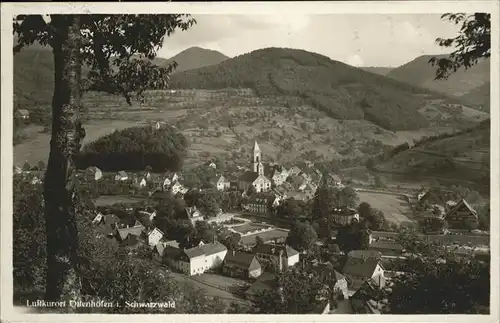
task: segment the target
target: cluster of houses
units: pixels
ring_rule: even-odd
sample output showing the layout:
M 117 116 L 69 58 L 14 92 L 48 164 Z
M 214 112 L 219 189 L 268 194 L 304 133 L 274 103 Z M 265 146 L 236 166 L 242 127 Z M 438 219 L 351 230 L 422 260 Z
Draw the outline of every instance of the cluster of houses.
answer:
M 313 198 L 319 185 L 323 178 L 323 174 L 311 163 L 307 163 L 304 169 L 294 166 L 288 169 L 281 165 L 262 162 L 262 154 L 259 144 L 255 141 L 253 149 L 253 155 L 250 171 L 242 168 L 242 173 L 233 178 L 219 174 L 213 181 L 214 186 L 218 191 L 239 190 L 244 197 L 248 197 L 242 207 L 249 212 L 261 214 L 266 214 L 279 205 L 282 200 L 291 199 L 306 201 Z M 120 171 L 115 174 L 107 181 L 103 181 L 104 176 L 101 170 L 95 166 L 91 166 L 84 171 L 83 176 L 87 183 L 97 183 L 100 193 L 110 189 L 110 182 L 122 187 L 130 192 L 141 192 L 149 197 L 153 197 L 160 192 L 167 190 L 176 195 L 184 195 L 189 189 L 182 184 L 182 174 L 175 173 L 153 174 L 147 171 L 129 174 L 124 171 Z M 344 187 L 341 178 L 335 174 L 328 174 L 326 180 L 327 184 L 341 188 Z M 206 166 L 216 169 L 217 165 L 213 162 L 208 162 Z
M 447 222 L 450 229 L 468 230 L 477 228 L 479 221 L 479 217 L 477 211 L 463 198 L 457 201 L 452 198 L 438 192 L 431 190 L 423 189 L 417 193 L 417 207 L 426 211 L 429 218 L 437 218 L 445 220 Z
M 353 251 L 348 254 L 347 260 L 341 273 L 334 269 L 330 263 L 314 261 L 307 263 L 300 261 L 300 253 L 287 245 L 274 242 L 257 244 L 252 248 L 244 250 L 230 250 L 218 241 L 200 241 L 198 245 L 190 248 L 182 248 L 177 241 L 167 239 L 162 231 L 147 223 L 153 220 L 156 214 L 151 208 L 138 213 L 135 222 L 125 223 L 115 215 L 98 213 L 92 221 L 100 235 L 116 238 L 121 244 L 133 248 L 139 245 L 145 245 L 151 250 L 153 259 L 160 264 L 165 265 L 172 270 L 178 271 L 190 276 L 211 272 L 231 277 L 248 280 L 251 284 L 244 294 L 250 300 L 261 292 L 273 287 L 276 282 L 274 276 L 269 271 L 283 271 L 294 266 L 307 266 L 320 275 L 328 275 L 333 279 L 329 282 L 342 295 L 342 299 L 358 300 L 358 296 L 366 302 L 366 295 L 357 291 L 363 288 L 376 286 L 385 287 L 384 267 L 381 262 L 381 253 L 375 250 Z M 203 220 L 202 216 L 198 214 L 193 216 L 193 211 L 186 207 L 186 216 L 193 221 Z

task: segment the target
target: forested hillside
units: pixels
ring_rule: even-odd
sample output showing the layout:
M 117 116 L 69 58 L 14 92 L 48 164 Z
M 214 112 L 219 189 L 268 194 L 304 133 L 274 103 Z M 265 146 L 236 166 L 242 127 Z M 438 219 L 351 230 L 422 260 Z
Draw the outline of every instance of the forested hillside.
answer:
M 431 98 L 443 98 L 441 95 L 356 68 L 330 59 L 322 55 L 301 50 L 277 48 L 262 49 L 224 61 L 220 64 L 175 74 L 171 79 L 171 88 L 199 88 L 208 89 L 231 88 L 253 88 L 259 96 L 264 97 L 279 95 L 291 95 L 307 100 L 313 106 L 325 112 L 333 118 L 347 120 L 365 119 L 389 130 L 416 129 L 426 127 L 429 123 L 417 110 L 425 106 Z

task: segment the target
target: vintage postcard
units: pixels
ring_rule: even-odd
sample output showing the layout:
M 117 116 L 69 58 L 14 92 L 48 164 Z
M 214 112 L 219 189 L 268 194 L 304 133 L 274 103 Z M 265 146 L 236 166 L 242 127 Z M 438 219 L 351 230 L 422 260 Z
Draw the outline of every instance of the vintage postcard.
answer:
M 254 3 L 2 3 L 2 38 L 1 317 L 6 322 L 48 321 L 271 322 L 388 321 L 499 322 L 498 248 L 499 8 L 498 1 L 302 2 Z

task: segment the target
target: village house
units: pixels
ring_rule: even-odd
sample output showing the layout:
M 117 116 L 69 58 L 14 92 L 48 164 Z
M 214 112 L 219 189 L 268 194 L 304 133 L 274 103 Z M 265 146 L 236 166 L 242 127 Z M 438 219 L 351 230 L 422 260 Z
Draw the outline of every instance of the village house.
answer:
M 116 231 L 116 236 L 119 242 L 126 244 L 132 245 L 138 242 L 143 232 L 146 228 L 142 225 L 141 224 L 137 224 L 132 227 L 118 228 Z
M 230 188 L 230 182 L 228 179 L 221 175 L 218 179 L 216 183 L 216 186 L 218 191 L 222 191 L 226 190 Z
M 87 181 L 98 181 L 103 178 L 103 174 L 101 170 L 95 166 L 91 166 L 87 168 L 84 173 L 84 179 Z
M 153 247 L 152 252 L 153 260 L 157 262 L 157 263 L 164 264 L 168 263 L 168 258 L 167 260 L 165 249 L 168 248 L 174 251 L 180 251 L 179 247 L 179 243 L 175 240 L 171 240 L 167 241 L 160 241 Z M 169 253 L 172 254 L 172 252 Z
M 326 178 L 326 182 L 329 186 L 341 188 L 344 187 L 341 177 L 339 175 L 331 173 L 329 173 Z
M 222 271 L 225 275 L 232 277 L 237 277 L 245 279 L 251 279 L 258 278 L 262 273 L 262 268 L 260 264 L 254 254 L 240 251 L 230 250 L 226 255 L 225 259 L 223 264 Z
M 349 252 L 347 261 L 343 268 L 343 272 L 350 282 L 349 286 L 349 290 L 355 291 L 364 284 L 365 281 L 370 278 L 383 279 L 385 270 L 380 260 L 381 256 L 380 252 L 361 250 L 357 250 Z
M 303 191 L 306 187 L 308 183 L 308 181 L 301 176 L 297 175 L 292 175 L 288 177 L 287 182 L 291 184 L 294 190 Z
M 321 279 L 321 281 L 328 285 L 330 289 L 337 293 L 342 294 L 344 299 L 348 299 L 348 285 L 346 277 L 334 269 L 332 264 L 330 262 L 322 263 L 317 261 L 313 261 L 310 265 L 311 270 Z
M 28 110 L 24 109 L 18 109 L 15 111 L 15 115 L 14 117 L 18 119 L 25 120 L 29 120 L 30 116 L 30 112 Z
M 276 187 L 282 185 L 286 180 L 289 174 L 288 175 L 288 170 L 284 167 L 280 165 L 276 165 L 273 170 L 272 173 L 271 178 L 272 182 Z
M 164 256 L 168 257 L 167 261 L 170 266 L 190 276 L 202 274 L 208 270 L 220 267 L 227 253 L 227 248 L 219 242 L 205 244 L 201 241 L 200 244 L 193 248 L 182 250 L 178 248 L 176 252 L 174 247 L 165 246 L 164 252 L 168 253 Z
M 186 207 L 185 209 L 185 213 L 186 217 L 192 222 L 193 226 L 195 222 L 204 220 L 203 219 L 203 216 L 196 206 L 192 206 L 190 207 Z
M 92 224 L 96 226 L 96 230 L 98 233 L 108 237 L 113 237 L 117 229 L 124 226 L 120 219 L 114 214 L 102 214 L 100 211 L 93 220 Z
M 418 204 L 421 206 L 429 207 L 433 205 L 437 205 L 444 206 L 445 202 L 439 192 L 437 192 L 433 190 L 426 190 L 418 195 L 421 197 L 418 200 Z
M 404 251 L 402 245 L 394 241 L 376 239 L 371 241 L 370 242 L 368 250 L 379 252 L 384 256 L 398 257 L 402 255 Z
M 175 195 L 179 194 L 183 195 L 189 190 L 182 185 L 182 184 L 177 181 L 171 186 L 170 192 L 171 191 L 173 195 Z
M 381 314 L 382 310 L 387 304 L 387 299 L 381 299 L 378 292 L 386 286 L 386 279 L 380 275 L 375 278 L 371 278 L 367 279 L 359 289 L 351 296 L 350 300 L 352 309 L 354 313 L 359 314 Z
M 272 211 L 272 208 L 278 198 L 274 194 L 268 193 L 256 193 L 248 198 L 248 201 L 244 202 L 242 206 L 244 210 L 248 211 L 252 213 L 263 214 L 267 214 Z
M 147 243 L 150 247 L 153 247 L 157 245 L 163 237 L 164 235 L 162 231 L 155 227 L 155 228 L 146 233 L 146 237 L 145 239 Z
M 128 174 L 124 171 L 120 171 L 116 174 L 115 175 L 115 181 L 127 181 L 129 177 L 128 178 Z
M 333 211 L 331 217 L 334 224 L 343 226 L 348 225 L 354 220 L 358 221 L 359 223 L 359 215 L 355 209 L 349 208 L 335 208 Z
M 299 252 L 287 245 L 265 244 L 258 244 L 253 248 L 252 252 L 254 253 L 261 264 L 266 263 L 270 263 L 274 265 L 278 271 L 281 271 L 288 268 L 293 266 L 299 262 Z
M 448 224 L 450 229 L 473 229 L 477 228 L 478 222 L 478 216 L 476 211 L 472 207 L 465 199 L 462 199 L 446 213 L 445 218 Z
M 163 181 L 163 187 L 166 188 L 170 188 L 171 185 L 178 182 L 179 178 L 178 174 L 176 173 L 172 173 L 174 174 L 166 174 L 166 175 Z
M 253 300 L 257 298 L 261 293 L 268 291 L 274 290 L 277 286 L 277 280 L 275 274 L 268 272 L 263 272 L 259 278 L 244 292 L 245 298 L 249 300 Z
M 265 192 L 271 190 L 271 181 L 264 174 L 265 171 L 264 166 L 261 160 L 261 153 L 260 148 L 256 140 L 254 144 L 253 157 L 253 171 L 248 171 L 243 174 L 239 179 L 238 184 L 240 189 L 246 191 L 252 186 L 253 186 L 256 192 Z

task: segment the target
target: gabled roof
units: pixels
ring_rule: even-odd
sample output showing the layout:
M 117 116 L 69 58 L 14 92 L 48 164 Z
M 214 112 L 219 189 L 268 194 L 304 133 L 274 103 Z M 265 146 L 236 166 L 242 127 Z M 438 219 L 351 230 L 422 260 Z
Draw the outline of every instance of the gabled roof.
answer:
M 341 182 L 342 180 L 339 175 L 331 173 L 329 173 L 329 177 L 335 181 L 337 182 Z
M 185 208 L 186 214 L 190 219 L 202 216 L 200 211 L 198 210 L 196 206 L 190 206 L 192 207 L 187 207 Z
M 377 266 L 377 265 L 381 265 L 380 261 L 375 259 L 367 259 L 361 262 L 357 259 L 349 258 L 343 269 L 344 274 L 354 276 L 370 278 L 373 274 Z
M 460 208 L 464 207 L 473 215 L 477 218 L 477 213 L 472 207 L 465 199 L 461 199 L 454 207 L 453 206 L 449 212 L 448 211 L 447 217 L 452 214 L 459 210 Z
M 311 265 L 311 270 L 317 273 L 320 277 L 324 279 L 333 278 L 337 281 L 340 281 L 346 278 L 343 275 L 334 269 L 332 264 L 329 262 L 323 263 L 319 263 L 317 262 Z
M 224 260 L 224 265 L 230 267 L 235 267 L 248 270 L 254 270 L 260 268 L 260 265 L 257 260 L 254 254 L 246 252 L 238 251 L 228 251 Z
M 421 202 L 427 199 L 435 199 L 433 200 L 441 204 L 442 203 L 444 203 L 444 199 L 442 197 L 439 192 L 435 192 L 434 190 L 427 190 L 421 197 L 419 200 L 419 202 Z
M 253 249 L 253 253 L 258 253 L 271 255 L 275 255 L 277 256 L 281 252 L 288 258 L 297 254 L 299 252 L 287 245 L 263 244 L 259 244 L 261 245 L 256 245 Z
M 17 109 L 18 113 L 20 113 L 22 115 L 27 116 L 29 115 L 29 111 L 26 109 Z
M 161 257 L 163 257 L 165 248 L 166 245 L 162 242 L 157 243 L 154 247 L 154 251 Z
M 402 245 L 396 242 L 392 241 L 387 241 L 381 240 L 379 241 L 375 241 L 370 244 L 369 248 L 373 248 L 380 249 L 398 251 L 402 251 L 403 249 Z
M 359 259 L 366 259 L 370 258 L 373 259 L 377 259 L 377 260 L 381 259 L 382 254 L 378 251 L 368 250 L 353 250 L 348 253 L 348 258 Z
M 255 296 L 257 295 L 261 292 L 274 289 L 277 285 L 277 280 L 275 275 L 271 273 L 267 272 L 264 272 L 245 292 L 246 295 L 251 296 Z
M 94 166 L 89 166 L 85 171 L 85 172 L 92 173 L 101 172 L 101 171 L 98 167 Z
M 239 179 L 240 181 L 249 183 L 253 183 L 259 176 L 260 175 L 256 172 L 251 171 L 247 171 L 241 175 Z
M 192 248 L 184 250 L 184 251 L 189 258 L 193 258 L 198 257 L 204 255 L 211 255 L 227 250 L 227 248 L 222 244 L 218 242 L 214 242 L 216 243 L 209 243 L 205 244 Z
M 126 239 L 129 235 L 140 236 L 145 228 L 143 225 L 138 225 L 133 227 L 127 228 L 121 228 L 117 229 L 120 239 L 122 240 Z

